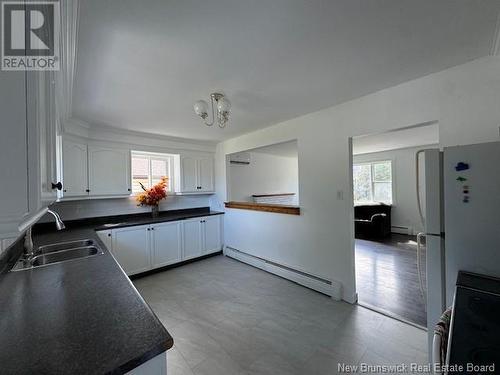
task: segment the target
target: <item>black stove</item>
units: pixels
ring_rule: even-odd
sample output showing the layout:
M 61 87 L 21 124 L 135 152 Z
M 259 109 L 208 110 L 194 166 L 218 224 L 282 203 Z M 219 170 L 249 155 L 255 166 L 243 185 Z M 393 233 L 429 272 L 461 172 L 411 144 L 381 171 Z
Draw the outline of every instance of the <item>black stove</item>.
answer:
M 492 374 L 500 370 L 500 279 L 487 276 L 460 271 L 457 280 L 457 284 L 451 326 L 450 344 L 448 354 L 449 374 Z

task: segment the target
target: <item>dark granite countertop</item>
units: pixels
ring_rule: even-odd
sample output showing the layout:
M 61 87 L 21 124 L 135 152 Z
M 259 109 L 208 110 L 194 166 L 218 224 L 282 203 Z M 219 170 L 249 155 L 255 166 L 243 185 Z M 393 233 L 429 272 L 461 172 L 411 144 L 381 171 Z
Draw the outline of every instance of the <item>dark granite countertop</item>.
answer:
M 120 224 L 114 227 L 144 224 L 219 214 L 205 209 L 161 213 L 159 218 L 153 219 L 145 215 L 131 215 L 129 220 L 123 216 L 81 220 L 67 223 L 67 229 L 63 231 L 46 230 L 45 224 L 37 227 L 33 238 L 35 246 L 80 239 L 92 239 L 98 242 L 105 254 L 79 259 L 28 270 L 0 274 L 0 374 L 119 374 L 124 373 L 173 347 L 173 339 L 121 269 L 111 254 L 97 237 L 96 230 L 106 229 L 105 224 Z M 0 261 L 10 261 L 18 256 L 14 252 L 22 251 L 22 241 L 9 250 L 10 254 L 4 253 Z

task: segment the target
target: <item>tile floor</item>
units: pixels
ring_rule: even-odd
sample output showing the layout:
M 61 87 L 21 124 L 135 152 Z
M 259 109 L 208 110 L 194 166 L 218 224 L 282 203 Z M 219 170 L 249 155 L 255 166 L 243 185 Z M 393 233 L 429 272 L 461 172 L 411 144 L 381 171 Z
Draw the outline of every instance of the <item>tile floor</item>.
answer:
M 373 364 L 426 363 L 426 332 L 358 306 L 335 301 L 328 297 L 276 276 L 223 256 L 218 256 L 135 280 L 134 284 L 174 338 L 174 346 L 168 353 L 168 375 L 231 375 L 270 374 L 274 375 L 313 374 L 336 374 L 338 362 L 350 364 L 364 363 Z

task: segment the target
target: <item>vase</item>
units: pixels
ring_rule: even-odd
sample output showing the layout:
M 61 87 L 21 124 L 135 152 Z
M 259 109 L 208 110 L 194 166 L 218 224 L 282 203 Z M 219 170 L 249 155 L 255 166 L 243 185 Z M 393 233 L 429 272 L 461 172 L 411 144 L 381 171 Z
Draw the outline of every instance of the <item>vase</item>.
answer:
M 152 216 L 153 218 L 157 218 L 159 215 L 159 205 L 154 205 L 152 206 L 151 207 L 152 212 L 151 210 Z

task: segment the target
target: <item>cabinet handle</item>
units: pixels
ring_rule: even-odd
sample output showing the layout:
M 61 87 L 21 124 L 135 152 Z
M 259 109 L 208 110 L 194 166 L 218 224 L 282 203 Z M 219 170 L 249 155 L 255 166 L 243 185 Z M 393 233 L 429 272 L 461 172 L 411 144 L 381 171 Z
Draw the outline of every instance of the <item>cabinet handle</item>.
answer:
M 108 237 L 111 237 L 111 233 L 108 233 Z
M 88 193 L 90 192 L 90 189 L 88 189 L 84 190 Z
M 131 190 L 131 188 L 126 189 L 130 192 Z
M 51 183 L 52 190 L 56 189 L 60 191 L 61 189 L 62 191 L 62 187 L 63 187 L 61 182 L 56 182 L 58 183 Z

